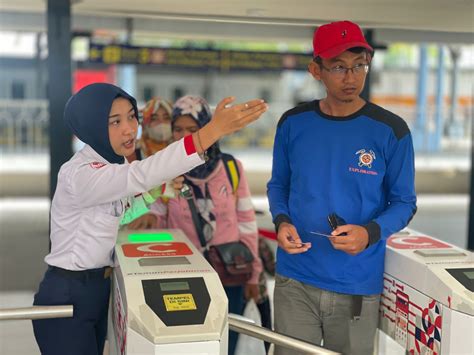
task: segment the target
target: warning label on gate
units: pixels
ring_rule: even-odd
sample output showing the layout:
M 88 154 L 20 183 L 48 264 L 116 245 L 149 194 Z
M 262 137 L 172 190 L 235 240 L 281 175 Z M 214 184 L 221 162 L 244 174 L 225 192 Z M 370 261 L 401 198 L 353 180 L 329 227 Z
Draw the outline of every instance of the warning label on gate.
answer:
M 195 310 L 197 309 L 192 293 L 188 293 L 186 294 L 173 294 L 163 295 L 164 302 L 167 312 L 176 311 L 180 311 Z

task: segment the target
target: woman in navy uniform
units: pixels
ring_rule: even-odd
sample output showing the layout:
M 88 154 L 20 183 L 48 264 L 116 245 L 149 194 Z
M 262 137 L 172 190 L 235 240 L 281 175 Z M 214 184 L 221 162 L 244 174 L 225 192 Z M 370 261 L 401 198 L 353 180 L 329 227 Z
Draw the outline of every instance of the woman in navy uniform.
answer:
M 34 334 L 42 354 L 51 355 L 79 354 L 84 355 L 102 355 L 107 329 L 111 268 L 113 264 L 113 254 L 119 222 L 124 212 L 133 202 L 129 197 L 145 192 L 190 170 L 204 162 L 205 150 L 221 137 L 238 130 L 255 120 L 268 108 L 262 100 L 253 100 L 243 104 L 230 105 L 234 98 L 226 98 L 220 102 L 210 123 L 197 132 L 182 139 L 146 159 L 127 164 L 124 158 L 134 152 L 138 125 L 136 100 L 115 85 L 101 83 L 87 86 L 71 97 L 66 105 L 64 119 L 75 135 L 87 145 L 60 168 L 56 190 L 51 207 L 51 251 L 45 258 L 48 268 L 35 296 L 33 305 L 73 305 L 74 317 L 33 321 Z

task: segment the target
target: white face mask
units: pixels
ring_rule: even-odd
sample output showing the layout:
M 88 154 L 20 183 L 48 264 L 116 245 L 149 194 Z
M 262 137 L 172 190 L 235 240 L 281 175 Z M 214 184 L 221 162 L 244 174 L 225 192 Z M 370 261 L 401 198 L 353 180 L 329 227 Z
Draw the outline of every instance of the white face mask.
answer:
M 172 133 L 171 124 L 161 123 L 151 127 L 150 126 L 146 127 L 145 131 L 146 131 L 149 137 L 158 142 L 165 142 L 171 140 L 172 136 Z

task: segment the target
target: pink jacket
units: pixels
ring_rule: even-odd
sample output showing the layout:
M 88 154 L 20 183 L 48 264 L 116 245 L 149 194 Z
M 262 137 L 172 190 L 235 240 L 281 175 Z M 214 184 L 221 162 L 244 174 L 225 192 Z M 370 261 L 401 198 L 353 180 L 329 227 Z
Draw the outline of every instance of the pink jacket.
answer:
M 216 218 L 216 228 L 214 236 L 208 245 L 216 245 L 240 240 L 249 247 L 254 257 L 252 276 L 248 283 L 257 284 L 262 268 L 261 260 L 258 255 L 258 233 L 254 209 L 252 203 L 248 185 L 241 162 L 237 161 L 240 177 L 239 185 L 235 195 L 234 194 L 222 161 L 220 161 L 213 172 L 205 179 L 198 179 L 188 178 L 203 191 L 206 182 L 214 205 L 213 213 Z M 182 197 L 171 198 L 166 204 L 160 198 L 149 209 L 158 217 L 157 228 L 180 228 L 198 249 L 202 249 L 187 201 Z

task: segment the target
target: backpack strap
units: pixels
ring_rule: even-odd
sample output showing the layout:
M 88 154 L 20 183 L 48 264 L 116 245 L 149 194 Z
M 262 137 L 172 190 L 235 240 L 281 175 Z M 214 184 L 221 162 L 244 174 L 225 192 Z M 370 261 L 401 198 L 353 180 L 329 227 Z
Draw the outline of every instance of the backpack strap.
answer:
M 181 190 L 181 196 L 187 200 L 190 210 L 192 218 L 200 243 L 203 248 L 206 248 L 207 244 L 204 234 L 202 221 L 199 217 L 199 213 L 195 204 L 192 189 L 188 184 L 184 184 Z
M 226 172 L 227 175 L 231 185 L 233 193 L 235 194 L 238 188 L 240 179 L 240 174 L 236 160 L 231 154 L 223 153 L 222 154 L 222 158 Z

